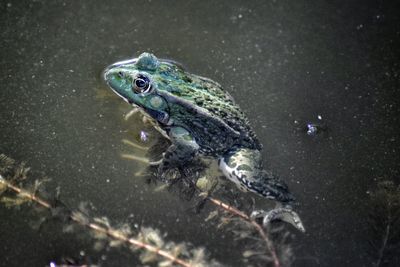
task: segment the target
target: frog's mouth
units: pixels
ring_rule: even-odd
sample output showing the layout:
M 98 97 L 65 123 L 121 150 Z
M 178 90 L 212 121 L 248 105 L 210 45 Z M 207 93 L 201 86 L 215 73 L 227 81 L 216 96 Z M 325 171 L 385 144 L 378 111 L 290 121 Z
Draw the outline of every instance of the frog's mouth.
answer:
M 110 82 L 107 78 L 107 74 L 109 74 L 105 71 L 103 75 L 104 75 L 104 79 L 109 88 L 117 95 L 123 99 L 123 100 L 132 105 L 133 104 L 135 104 L 127 98 L 125 97 L 127 96 L 122 95 L 119 91 L 115 89 L 112 83 L 113 82 Z

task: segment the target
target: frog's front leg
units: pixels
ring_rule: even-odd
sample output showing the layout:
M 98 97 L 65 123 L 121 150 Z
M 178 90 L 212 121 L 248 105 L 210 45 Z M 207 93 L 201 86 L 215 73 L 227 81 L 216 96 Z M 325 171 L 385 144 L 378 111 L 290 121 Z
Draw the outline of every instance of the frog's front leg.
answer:
M 294 200 L 292 194 L 288 191 L 288 187 L 281 181 L 277 179 L 269 177 L 263 169 L 261 162 L 261 155 L 260 151 L 246 148 L 234 148 L 219 159 L 219 167 L 227 178 L 235 183 L 238 187 L 244 191 L 250 191 L 266 198 L 275 200 L 282 203 L 283 207 L 274 209 L 267 212 L 257 212 L 253 214 L 254 218 L 262 217 L 264 225 L 268 224 L 271 220 L 282 220 L 292 224 L 301 231 L 305 231 L 298 214 L 291 209 L 291 204 Z
M 172 143 L 170 147 L 166 151 L 163 155 L 163 157 L 159 163 L 157 173 L 158 177 L 162 180 L 166 180 L 165 175 L 166 171 L 173 168 L 177 168 L 182 166 L 191 161 L 196 155 L 200 146 L 196 142 L 192 136 L 189 131 L 182 127 L 172 127 L 168 133 L 170 139 Z

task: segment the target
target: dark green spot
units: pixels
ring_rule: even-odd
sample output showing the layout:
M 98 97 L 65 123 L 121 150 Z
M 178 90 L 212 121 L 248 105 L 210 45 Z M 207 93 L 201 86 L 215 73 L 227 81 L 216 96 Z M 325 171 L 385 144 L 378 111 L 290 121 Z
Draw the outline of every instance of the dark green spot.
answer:
M 244 164 L 240 165 L 237 169 L 239 171 L 243 170 L 246 171 L 251 171 L 253 170 L 250 166 L 246 164 Z
M 233 168 L 237 167 L 236 166 L 236 163 L 234 158 L 232 156 L 227 162 L 228 167 Z
M 191 78 L 187 76 L 183 76 L 183 80 L 186 82 L 191 83 L 192 81 L 192 79 Z

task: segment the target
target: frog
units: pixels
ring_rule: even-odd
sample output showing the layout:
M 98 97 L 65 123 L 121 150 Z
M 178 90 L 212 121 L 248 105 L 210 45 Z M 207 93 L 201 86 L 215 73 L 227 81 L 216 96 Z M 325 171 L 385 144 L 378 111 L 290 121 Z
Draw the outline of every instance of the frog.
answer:
M 276 201 L 277 207 L 269 211 L 257 210 L 252 212 L 252 219 L 261 219 L 263 224 L 267 225 L 274 220 L 281 220 L 290 223 L 298 229 L 304 232 L 304 227 L 299 216 L 294 210 L 295 197 L 289 192 L 288 186 L 281 180 L 271 176 L 263 169 L 262 152 L 262 145 L 254 132 L 246 115 L 228 92 L 224 90 L 220 84 L 210 79 L 189 72 L 180 64 L 172 60 L 160 59 L 151 53 L 145 52 L 134 58 L 117 62 L 106 67 L 102 74 L 107 85 L 119 96 L 125 101 L 141 111 L 145 115 L 152 118 L 155 122 L 154 126 L 172 143 L 163 154 L 161 160 L 149 163 L 157 168 L 157 176 L 162 180 L 167 181 L 164 174 L 173 168 L 183 168 L 192 162 L 198 157 L 211 157 L 217 160 L 219 168 L 227 179 L 233 182 L 241 191 L 252 192 L 262 197 Z

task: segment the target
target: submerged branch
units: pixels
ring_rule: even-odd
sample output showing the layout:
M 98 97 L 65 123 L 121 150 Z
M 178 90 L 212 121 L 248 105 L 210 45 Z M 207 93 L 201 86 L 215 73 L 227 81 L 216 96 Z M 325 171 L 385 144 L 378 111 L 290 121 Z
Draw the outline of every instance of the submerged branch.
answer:
M 172 262 L 184 267 L 191 267 L 195 266 L 189 262 L 174 256 L 167 251 L 163 250 L 156 246 L 151 245 L 140 241 L 136 239 L 125 235 L 119 231 L 115 230 L 111 228 L 105 227 L 95 223 L 84 220 L 82 220 L 81 216 L 77 216 L 78 214 L 73 211 L 70 215 L 70 219 L 75 222 L 81 225 L 89 228 L 101 234 L 104 234 L 114 239 L 125 243 L 129 245 L 133 245 L 147 250 L 160 256 Z M 7 188 L 13 191 L 20 196 L 29 200 L 47 209 L 52 209 L 52 205 L 47 201 L 41 198 L 30 192 L 10 183 L 0 174 L 0 183 Z
M 207 199 L 212 203 L 227 212 L 239 217 L 252 225 L 265 243 L 267 250 L 267 254 L 270 253 L 273 261 L 274 267 L 280 267 L 281 265 L 280 261 L 277 254 L 272 241 L 270 239 L 262 226 L 249 216 L 245 213 L 234 207 L 223 202 L 222 201 L 212 197 L 207 196 Z
M 74 226 L 80 226 L 89 230 L 95 240 L 94 249 L 97 250 L 103 248 L 105 244 L 111 247 L 124 246 L 134 251 L 140 250 L 139 260 L 144 264 L 157 262 L 159 266 L 178 266 L 189 267 L 222 266 L 217 262 L 207 258 L 204 248 L 194 248 L 190 244 L 183 242 L 178 244 L 170 241 L 164 241 L 163 237 L 159 231 L 148 227 L 142 227 L 137 231 L 131 230 L 130 226 L 125 224 L 119 227 L 113 227 L 106 217 L 90 217 L 82 202 L 78 209 L 70 209 L 59 200 L 59 193 L 58 189 L 54 199 L 46 199 L 38 195 L 39 190 L 46 179 L 35 180 L 30 186 L 27 182 L 28 178 L 27 172 L 30 168 L 25 168 L 25 164 L 16 164 L 15 161 L 0 153 L 0 202 L 9 207 L 21 205 L 25 203 L 31 203 L 43 209 L 34 209 L 37 211 L 50 211 L 41 221 L 41 224 L 47 220 L 49 215 L 67 224 L 63 231 L 72 231 Z

